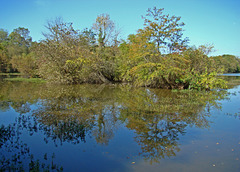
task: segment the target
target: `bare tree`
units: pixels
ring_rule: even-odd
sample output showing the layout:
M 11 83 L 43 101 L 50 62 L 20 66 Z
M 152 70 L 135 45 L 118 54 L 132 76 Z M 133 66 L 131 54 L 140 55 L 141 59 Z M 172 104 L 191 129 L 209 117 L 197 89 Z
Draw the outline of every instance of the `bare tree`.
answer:
M 96 32 L 98 40 L 99 47 L 103 47 L 108 44 L 109 45 L 115 38 L 114 34 L 115 26 L 114 22 L 111 20 L 109 15 L 107 14 L 101 14 L 96 18 L 96 22 L 93 25 L 92 29 Z

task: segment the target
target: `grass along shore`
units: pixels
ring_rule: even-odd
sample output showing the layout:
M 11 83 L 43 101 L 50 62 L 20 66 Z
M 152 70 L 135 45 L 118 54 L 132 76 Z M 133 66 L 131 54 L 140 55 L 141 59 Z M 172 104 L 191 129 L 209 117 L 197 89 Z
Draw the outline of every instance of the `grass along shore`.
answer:
M 26 82 L 41 83 L 45 83 L 46 81 L 40 78 L 6 78 L 3 80 L 12 81 Z

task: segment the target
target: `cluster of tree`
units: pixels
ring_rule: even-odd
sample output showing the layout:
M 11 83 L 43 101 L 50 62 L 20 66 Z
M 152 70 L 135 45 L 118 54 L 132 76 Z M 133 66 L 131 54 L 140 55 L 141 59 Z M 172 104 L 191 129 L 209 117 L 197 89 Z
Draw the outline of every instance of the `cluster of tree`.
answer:
M 231 55 L 224 55 L 220 56 L 215 56 L 210 58 L 212 58 L 214 62 L 216 67 L 223 70 L 223 73 L 240 73 L 240 59 L 235 56 Z
M 39 76 L 49 81 L 72 84 L 87 83 L 131 82 L 138 86 L 144 86 L 162 88 L 186 88 L 209 89 L 216 87 L 224 87 L 224 82 L 215 77 L 219 67 L 223 63 L 215 63 L 218 67 L 214 67 L 212 59 L 207 56 L 211 48 L 205 46 L 201 46 L 197 48 L 187 47 L 188 39 L 183 37 L 183 29 L 184 23 L 180 21 L 181 17 L 172 16 L 164 14 L 162 9 L 154 8 L 148 10 L 146 15 L 142 17 L 144 20 L 144 27 L 138 30 L 136 34 L 130 34 L 126 40 L 118 40 L 119 33 L 109 15 L 105 14 L 99 15 L 96 20 L 91 29 L 85 29 L 81 31 L 74 29 L 72 23 L 64 22 L 60 17 L 53 21 L 49 21 L 46 26 L 49 32 L 43 33 L 45 38 L 38 43 L 32 41 L 28 30 L 24 28 L 15 29 L 9 36 L 5 30 L 0 30 L 0 49 L 1 71 L 6 72 L 17 70 L 31 76 Z
M 26 74 L 30 76 L 34 76 L 33 74 L 37 68 L 37 66 L 35 62 L 36 57 L 33 51 L 34 46 L 36 43 L 31 41 L 33 40 L 32 39 L 30 35 L 29 36 L 30 32 L 28 29 L 21 27 L 18 28 L 13 30 L 9 35 L 7 31 L 0 29 L 0 72 L 20 72 Z

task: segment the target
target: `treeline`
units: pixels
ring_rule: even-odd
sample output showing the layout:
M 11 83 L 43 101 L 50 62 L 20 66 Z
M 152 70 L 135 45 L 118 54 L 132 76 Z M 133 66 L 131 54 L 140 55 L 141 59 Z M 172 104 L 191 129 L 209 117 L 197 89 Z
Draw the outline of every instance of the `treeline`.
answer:
M 224 55 L 220 56 L 210 57 L 212 58 L 214 62 L 216 67 L 222 69 L 223 71 L 223 73 L 240 73 L 240 58 L 235 57 L 237 56 L 229 55 Z
M 32 61 L 37 59 L 37 58 L 34 53 L 34 47 L 37 43 L 36 42 L 32 42 L 32 39 L 30 35 L 29 36 L 30 32 L 28 29 L 22 27 L 18 27 L 20 28 L 14 29 L 9 35 L 6 30 L 2 29 L 0 29 L 0 72 L 9 73 L 17 72 L 21 72 L 26 74 L 30 74 L 29 68 L 32 68 L 27 64 L 31 61 L 29 57 L 31 57 Z
M 72 23 L 66 22 L 61 18 L 57 18 L 53 21 L 49 21 L 46 25 L 48 32 L 43 33 L 45 39 L 38 42 L 33 42 L 28 29 L 19 27 L 9 34 L 4 29 L 0 30 L 0 54 L 1 72 L 20 72 L 28 75 L 31 77 L 40 77 L 51 82 L 57 82 L 71 84 L 94 83 L 130 82 L 138 86 L 142 86 L 173 89 L 177 88 L 209 89 L 217 87 L 224 87 L 224 82 L 215 77 L 218 72 L 222 72 L 223 64 L 219 57 L 208 58 L 208 54 L 213 47 L 201 46 L 197 48 L 188 46 L 188 38 L 183 38 L 183 29 L 184 23 L 180 21 L 181 17 L 172 16 L 164 14 L 162 9 L 155 8 L 149 8 L 146 15 L 142 17 L 144 21 L 144 27 L 138 30 L 136 34 L 130 34 L 126 40 L 119 40 L 119 33 L 109 15 L 105 14 L 97 16 L 96 21 L 90 29 L 78 30 L 74 29 Z M 226 65 L 223 69 L 229 71 Z M 230 61 L 231 66 L 233 61 Z

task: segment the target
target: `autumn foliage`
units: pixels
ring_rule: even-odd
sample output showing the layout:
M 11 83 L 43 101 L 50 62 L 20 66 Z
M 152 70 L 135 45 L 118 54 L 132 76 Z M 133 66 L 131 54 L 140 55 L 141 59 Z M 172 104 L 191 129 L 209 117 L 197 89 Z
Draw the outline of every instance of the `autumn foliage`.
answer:
M 223 58 L 217 57 L 211 58 L 207 55 L 213 47 L 201 46 L 197 48 L 187 46 L 189 39 L 183 36 L 183 28 L 185 24 L 180 21 L 182 17 L 172 16 L 164 13 L 164 9 L 159 9 L 155 7 L 147 10 L 147 14 L 141 18 L 144 20 L 143 28 L 139 29 L 136 34 L 130 34 L 126 40 L 119 40 L 119 31 L 114 23 L 108 14 L 102 14 L 97 17 L 96 21 L 90 29 L 85 29 L 81 31 L 74 29 L 72 23 L 66 22 L 61 18 L 56 18 L 55 20 L 47 22 L 46 27 L 48 31 L 42 34 L 46 38 L 38 42 L 32 42 L 28 29 L 22 28 L 15 29 L 9 36 L 6 30 L 0 30 L 0 48 L 1 72 L 13 72 L 17 71 L 26 74 L 31 77 L 40 77 L 50 82 L 56 82 L 70 84 L 93 83 L 108 83 L 125 82 L 132 83 L 136 86 L 175 89 L 210 89 L 218 87 L 225 88 L 225 82 L 215 77 L 217 73 L 222 72 L 219 68 L 224 62 Z M 235 67 L 229 62 L 229 66 L 239 71 L 239 65 Z M 233 71 L 229 70 L 225 66 L 223 71 Z M 234 57 L 236 62 L 240 60 Z

